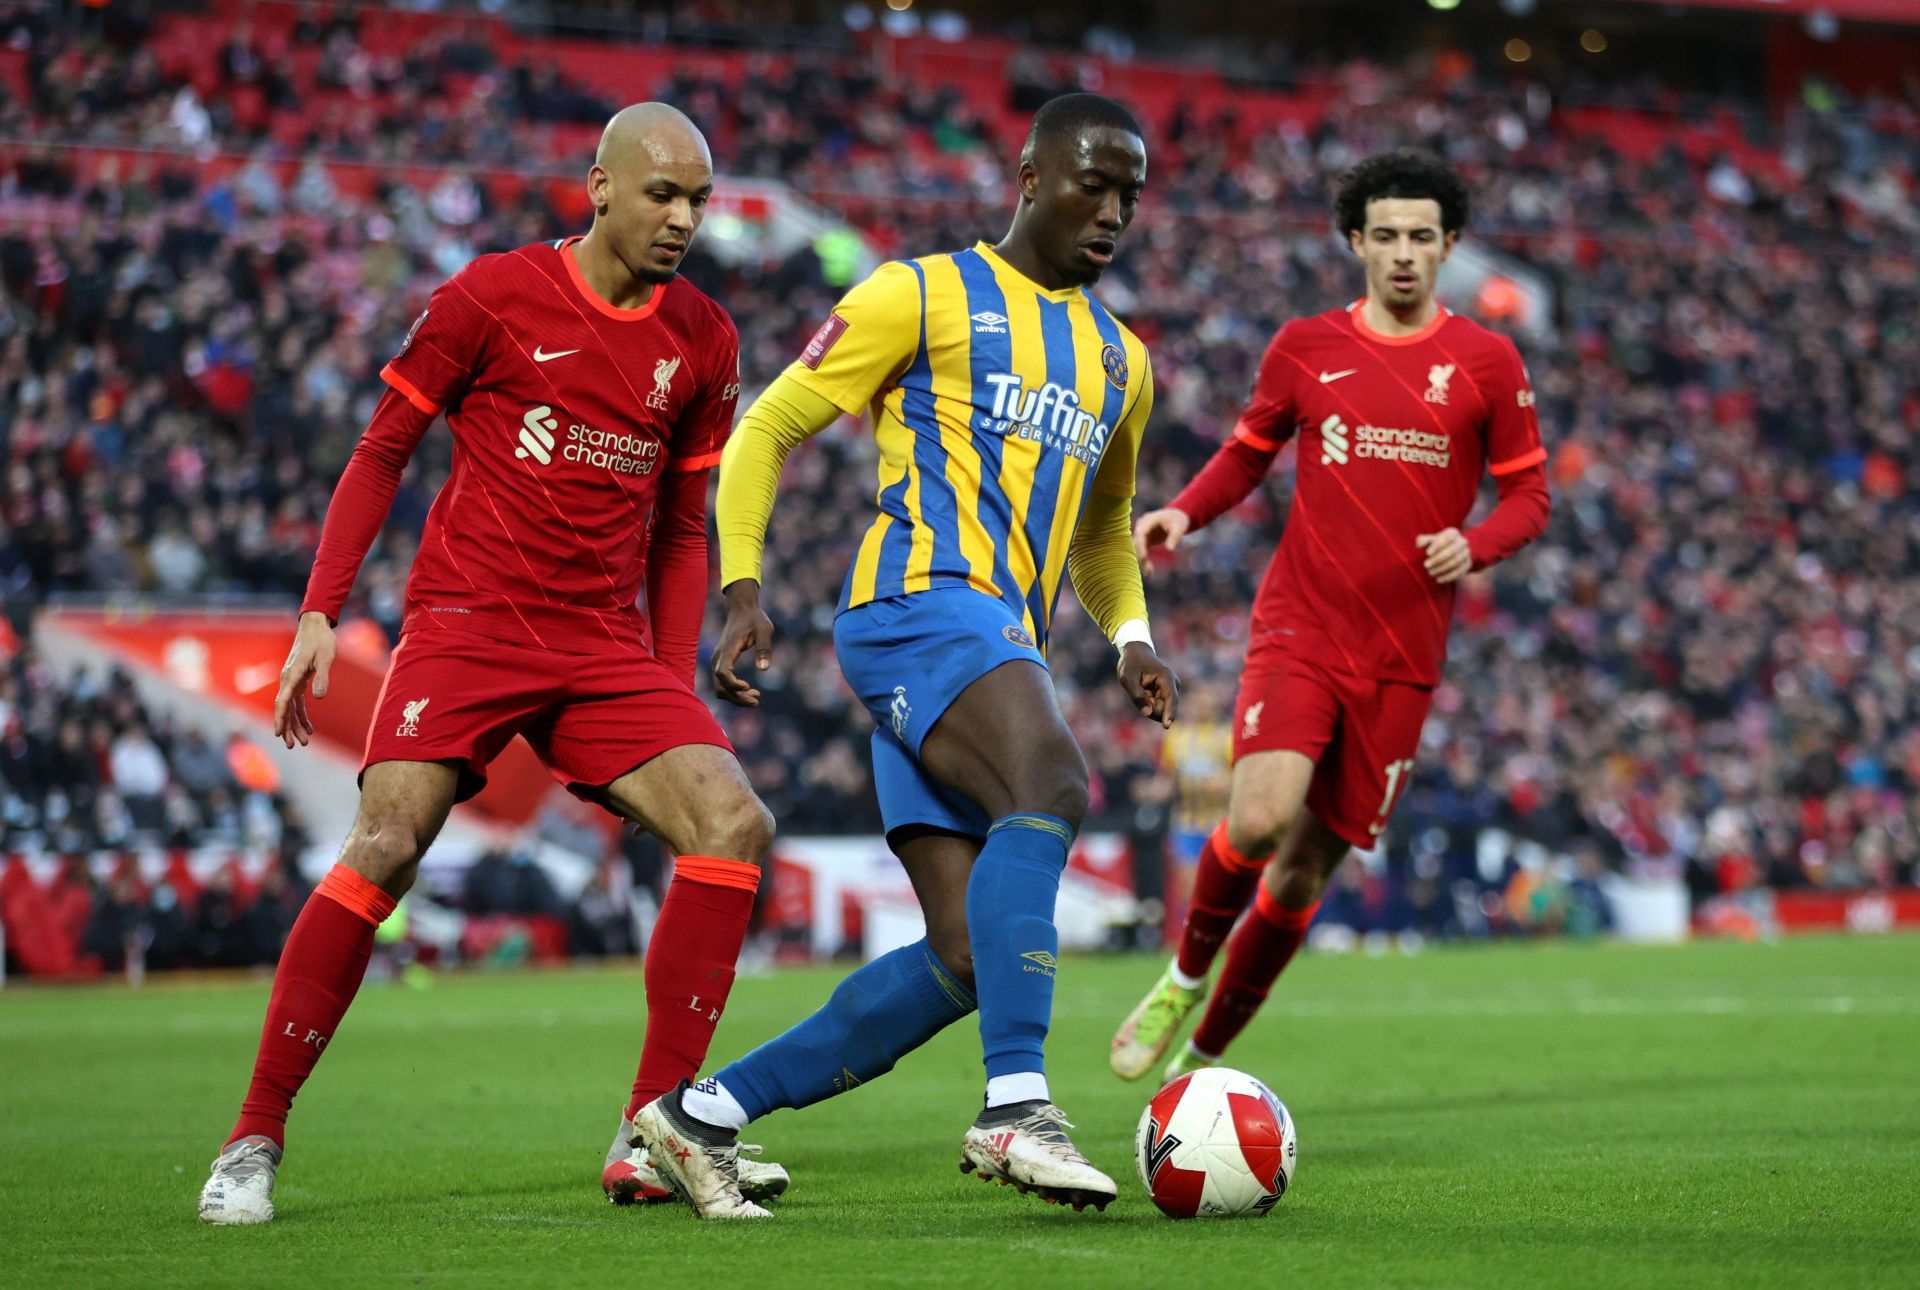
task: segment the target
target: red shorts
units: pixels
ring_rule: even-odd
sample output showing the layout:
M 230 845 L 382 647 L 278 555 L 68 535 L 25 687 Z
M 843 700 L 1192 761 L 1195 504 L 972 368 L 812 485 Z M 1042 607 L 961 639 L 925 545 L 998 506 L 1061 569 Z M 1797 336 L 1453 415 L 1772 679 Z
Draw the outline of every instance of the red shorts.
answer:
M 517 734 L 523 736 L 556 779 L 574 789 L 602 787 L 670 749 L 693 744 L 733 749 L 713 715 L 689 687 L 652 656 L 567 654 L 454 631 L 407 635 L 393 654 L 368 735 L 362 768 L 392 760 L 457 762 L 461 771 L 456 800 L 466 800 L 485 786 L 485 768 Z
M 1306 804 L 1330 829 L 1356 847 L 1368 849 L 1375 846 L 1409 781 L 1433 694 L 1430 688 L 1410 683 L 1363 678 L 1328 670 L 1302 659 L 1286 658 L 1254 664 L 1243 676 L 1236 705 L 1233 759 L 1263 751 L 1295 751 L 1317 763 Z

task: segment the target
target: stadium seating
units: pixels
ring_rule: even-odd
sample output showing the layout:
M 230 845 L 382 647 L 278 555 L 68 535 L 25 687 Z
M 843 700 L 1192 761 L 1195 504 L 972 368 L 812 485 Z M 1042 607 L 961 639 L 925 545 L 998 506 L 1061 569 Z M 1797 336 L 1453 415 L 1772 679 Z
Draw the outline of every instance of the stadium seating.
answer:
M 1485 827 L 1642 874 L 1686 874 L 1698 897 L 1753 886 L 1910 886 L 1920 854 L 1920 465 L 1914 244 L 1920 117 L 1910 102 L 1802 108 L 1775 124 L 1746 104 L 1615 88 L 1570 105 L 1457 60 L 1340 68 L 1258 94 L 1169 63 L 1014 57 L 1004 43 L 864 39 L 839 52 L 766 55 L 524 38 L 491 19 L 401 13 L 374 23 L 261 4 L 237 27 L 225 6 L 67 41 L 23 9 L 0 19 L 6 134 L 37 144 L 0 144 L 0 587 L 19 639 L 44 598 L 61 593 L 298 593 L 331 487 L 372 404 L 379 370 L 434 284 L 473 255 L 579 226 L 578 176 L 606 108 L 643 89 L 677 100 L 710 130 L 723 172 L 780 177 L 893 255 L 935 251 L 1005 227 L 1007 156 L 1032 95 L 1083 81 L 1135 99 L 1152 126 L 1152 193 L 1103 293 L 1154 348 L 1161 392 L 1139 491 L 1148 503 L 1169 498 L 1229 427 L 1263 343 L 1282 319 L 1350 300 L 1358 280 L 1325 220 L 1328 177 L 1370 150 L 1407 142 L 1442 147 L 1471 179 L 1477 205 L 1470 234 L 1551 274 L 1561 303 L 1557 336 L 1527 348 L 1553 455 L 1556 510 L 1550 534 L 1506 569 L 1469 583 L 1420 778 L 1390 838 L 1392 890 L 1353 898 L 1384 926 L 1432 919 L 1437 931 L 1522 925 L 1479 898 L 1509 891 L 1519 863 L 1483 854 Z M 786 639 L 767 708 L 729 718 L 750 774 L 790 833 L 874 828 L 862 713 L 838 682 L 828 620 L 868 488 L 870 448 L 846 423 L 795 456 L 770 551 L 768 604 Z M 1286 507 L 1277 483 L 1193 545 L 1151 585 L 1161 643 L 1191 684 L 1220 687 L 1235 675 L 1248 597 Z M 1122 703 L 1098 634 L 1070 613 L 1051 661 L 1094 770 L 1097 819 L 1149 834 L 1157 738 Z M 723 268 L 697 252 L 690 270 L 739 320 L 750 391 L 795 355 L 837 291 L 810 254 L 754 272 Z M 411 470 L 352 608 L 392 632 L 413 539 L 449 459 L 436 435 Z M 56 745 L 65 695 L 12 700 L 6 716 L 33 751 L 2 764 L 10 806 Z M 16 653 L 12 686 L 31 685 L 31 653 Z

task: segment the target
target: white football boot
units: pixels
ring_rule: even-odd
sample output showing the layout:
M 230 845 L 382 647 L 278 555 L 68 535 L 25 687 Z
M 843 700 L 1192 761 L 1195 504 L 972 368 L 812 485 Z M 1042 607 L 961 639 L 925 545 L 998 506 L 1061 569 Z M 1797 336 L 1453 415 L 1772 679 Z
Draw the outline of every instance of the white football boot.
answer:
M 654 1167 L 643 1147 L 635 1145 L 635 1127 L 623 1114 L 618 1129 L 605 1159 L 602 1177 L 603 1189 L 610 1203 L 617 1205 L 664 1203 L 677 1197 Z M 783 1194 L 790 1185 L 790 1175 L 780 1164 L 746 1158 L 737 1160 L 738 1181 L 743 1197 L 755 1201 L 771 1200 Z M 762 1149 L 757 1145 L 741 1144 L 740 1152 L 758 1154 Z
M 201 1221 L 221 1225 L 261 1224 L 271 1221 L 275 1213 L 271 1197 L 278 1165 L 283 1157 L 283 1150 L 265 1137 L 255 1135 L 238 1140 L 223 1150 L 212 1164 L 210 1176 L 200 1194 L 198 1214 Z
M 700 1121 L 681 1110 L 680 1099 L 686 1083 L 650 1103 L 639 1111 L 632 1122 L 636 1138 L 659 1180 L 704 1219 L 754 1219 L 771 1217 L 770 1212 L 743 1195 L 739 1173 L 740 1146 L 735 1133 Z
M 1117 1197 L 1115 1182 L 1090 1164 L 1064 1132 L 1072 1126 L 1056 1106 L 1037 1099 L 984 1110 L 963 1139 L 960 1171 L 1038 1195 L 1050 1204 L 1066 1204 L 1081 1212 L 1088 1204 L 1101 1211 Z

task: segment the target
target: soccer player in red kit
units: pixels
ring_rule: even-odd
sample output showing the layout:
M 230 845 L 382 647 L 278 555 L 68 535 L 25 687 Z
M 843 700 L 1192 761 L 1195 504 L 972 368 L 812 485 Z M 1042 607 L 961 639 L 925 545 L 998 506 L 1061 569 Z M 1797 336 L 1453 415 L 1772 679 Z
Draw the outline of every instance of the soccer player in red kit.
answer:
M 1434 300 L 1435 278 L 1467 219 L 1468 195 L 1458 176 L 1438 158 L 1413 150 L 1368 158 L 1344 177 L 1335 202 L 1338 226 L 1365 267 L 1367 295 L 1353 306 L 1289 323 L 1273 339 L 1260 365 L 1253 395 L 1228 441 L 1168 507 L 1143 515 L 1135 529 L 1137 551 L 1171 550 L 1248 496 L 1290 438 L 1298 442 L 1295 491 L 1284 533 L 1257 595 L 1234 723 L 1234 762 L 1228 813 L 1203 848 L 1178 956 L 1113 1037 L 1110 1064 L 1124 1078 L 1137 1079 L 1159 1062 L 1206 991 L 1209 970 L 1223 940 L 1229 947 L 1219 984 L 1190 1042 L 1165 1069 L 1165 1079 L 1216 1061 L 1257 1010 L 1305 936 L 1328 877 L 1350 847 L 1373 847 L 1407 786 L 1444 655 L 1457 582 L 1514 554 L 1543 531 L 1550 511 L 1542 445 L 1528 375 L 1512 342 L 1446 310 Z M 1462 532 L 1484 473 L 1495 477 L 1499 501 L 1482 522 Z
M 773 826 L 711 713 L 692 689 L 707 582 L 706 485 L 730 430 L 738 391 L 738 334 L 722 308 L 676 275 L 713 188 L 709 149 L 694 124 L 666 104 L 637 104 L 609 121 L 587 181 L 596 214 L 587 235 L 478 258 L 439 288 L 382 376 L 388 387 L 335 490 L 276 703 L 275 730 L 290 748 L 313 734 L 307 694 L 324 698 L 335 647 L 333 626 L 415 448 L 443 411 L 456 444 L 450 477 L 433 503 L 408 583 L 404 624 L 366 741 L 359 810 L 339 858 L 299 914 L 278 965 L 257 1059 L 241 1111 L 200 1198 L 200 1218 L 218 1224 L 268 1222 L 290 1104 L 331 1040 L 361 982 L 376 930 L 414 881 L 419 861 L 455 805 L 483 786 L 488 763 L 519 734 L 564 784 L 660 837 L 679 858 L 646 957 L 647 1030 L 629 1107 L 602 1180 L 613 1199 L 640 1199 L 649 1189 L 646 1159 L 629 1148 L 631 1112 L 697 1072 L 724 1007 Z

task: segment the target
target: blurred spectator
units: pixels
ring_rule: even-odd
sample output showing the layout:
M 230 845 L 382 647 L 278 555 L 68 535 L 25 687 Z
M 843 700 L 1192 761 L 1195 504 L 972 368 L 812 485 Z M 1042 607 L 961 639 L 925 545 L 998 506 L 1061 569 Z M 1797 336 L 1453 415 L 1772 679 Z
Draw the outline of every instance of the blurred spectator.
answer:
M 81 943 L 83 953 L 93 956 L 108 972 L 123 971 L 129 961 L 142 960 L 151 931 L 148 920 L 146 895 L 141 889 L 138 877 L 131 866 L 123 866 L 109 883 L 99 889 L 90 913 Z
M 514 914 L 564 916 L 567 910 L 544 871 L 524 852 L 493 850 L 482 855 L 465 874 L 462 908 L 470 915 Z
M 639 952 L 632 915 L 623 893 L 625 884 L 621 881 L 612 861 L 598 866 L 593 877 L 568 913 L 569 951 L 576 956 L 632 956 Z
M 113 784 L 129 812 L 140 827 L 151 829 L 158 827 L 163 817 L 162 795 L 169 781 L 167 761 L 143 727 L 134 726 L 128 729 L 113 741 L 110 757 L 110 771 Z
M 250 936 L 245 914 L 245 901 L 238 890 L 235 866 L 228 864 L 219 869 L 199 895 L 192 933 L 195 961 L 213 967 L 233 967 L 268 961 L 270 956 L 259 953 Z
M 1587 842 L 1576 853 L 1576 877 L 1567 885 L 1565 930 L 1575 936 L 1592 936 L 1612 931 L 1615 925 L 1611 904 L 1606 898 L 1602 886 L 1606 873 L 1604 861 L 1597 847 Z
M 194 729 L 187 732 L 175 748 L 172 758 L 174 775 L 179 784 L 194 795 L 204 797 L 216 788 L 229 786 L 233 781 L 226 759 L 207 739 L 201 730 Z

